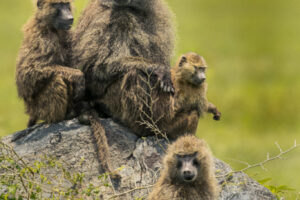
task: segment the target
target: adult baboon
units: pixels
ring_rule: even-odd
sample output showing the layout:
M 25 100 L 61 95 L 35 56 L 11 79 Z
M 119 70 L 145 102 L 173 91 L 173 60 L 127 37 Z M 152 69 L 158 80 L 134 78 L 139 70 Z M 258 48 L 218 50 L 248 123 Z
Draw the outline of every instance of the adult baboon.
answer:
M 24 27 L 24 38 L 18 57 L 16 73 L 16 81 L 19 97 L 24 100 L 27 112 L 30 118 L 27 126 L 33 126 L 37 120 L 43 120 L 47 123 L 52 123 L 61 121 L 66 118 L 74 116 L 74 105 L 83 97 L 85 88 L 85 82 L 83 73 L 79 70 L 70 68 L 71 48 L 71 34 L 69 30 L 73 22 L 73 17 L 71 11 L 70 0 L 37 0 L 37 9 L 34 15 Z
M 158 82 L 155 92 L 159 98 L 163 98 L 170 99 L 174 90 L 172 85 L 169 64 L 173 49 L 174 32 L 172 26 L 172 15 L 167 6 L 163 0 L 92 0 L 83 13 L 79 20 L 78 25 L 75 31 L 74 42 L 73 63 L 85 73 L 89 98 L 94 100 L 99 111 L 108 115 L 121 122 L 128 127 L 138 127 L 142 129 L 136 132 L 140 133 L 145 129 L 136 123 L 141 113 L 140 106 L 144 112 L 148 112 L 146 108 L 141 103 L 131 99 L 129 96 L 136 99 L 137 84 L 146 89 L 144 85 L 140 84 L 139 77 L 147 77 L 147 73 L 151 72 L 152 85 Z M 122 103 L 120 102 L 128 102 L 126 108 L 119 107 Z M 167 105 L 159 108 L 168 110 L 170 106 Z M 143 99 L 147 98 L 141 93 Z M 115 98 L 113 103 L 111 97 Z
M 219 189 L 214 173 L 214 167 L 212 154 L 208 146 L 204 140 L 201 140 L 194 136 L 190 135 L 181 137 L 176 141 L 170 145 L 164 158 L 163 164 L 163 168 L 161 172 L 160 177 L 149 196 L 148 200 L 217 200 Z

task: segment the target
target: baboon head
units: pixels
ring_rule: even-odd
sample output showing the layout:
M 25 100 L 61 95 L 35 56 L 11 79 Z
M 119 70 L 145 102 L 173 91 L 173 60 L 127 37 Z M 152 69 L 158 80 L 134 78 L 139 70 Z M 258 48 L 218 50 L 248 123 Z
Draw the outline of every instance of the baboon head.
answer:
M 115 6 L 116 7 L 129 7 L 141 9 L 146 8 L 149 3 L 152 3 L 150 2 L 155 0 L 100 0 L 101 3 L 107 6 L 111 7 Z
M 187 135 L 189 136 L 184 136 L 177 139 L 168 149 L 167 154 L 164 161 L 164 166 L 166 167 L 168 176 L 169 176 L 171 181 L 177 183 L 185 184 L 189 184 L 200 183 L 208 177 L 211 169 L 212 169 L 212 157 L 209 148 L 204 140 L 201 140 L 192 135 Z
M 205 82 L 206 78 L 205 74 L 207 66 L 206 62 L 203 57 L 195 53 L 188 53 L 186 54 L 182 55 L 177 64 L 177 70 L 180 75 L 179 79 L 181 79 L 181 81 L 185 81 L 193 85 L 198 86 Z
M 37 6 L 38 8 L 36 17 L 40 22 L 45 24 L 46 25 L 58 30 L 69 30 L 71 27 L 73 23 L 74 18 L 73 17 L 71 9 L 71 5 L 70 0 L 37 0 Z

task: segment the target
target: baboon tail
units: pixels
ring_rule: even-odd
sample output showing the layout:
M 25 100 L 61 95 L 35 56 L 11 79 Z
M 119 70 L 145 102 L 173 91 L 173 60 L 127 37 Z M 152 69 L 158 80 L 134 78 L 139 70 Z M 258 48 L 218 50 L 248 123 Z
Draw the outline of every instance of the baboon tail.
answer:
M 90 116 L 91 129 L 94 137 L 96 141 L 98 157 L 102 168 L 105 172 L 111 173 L 112 171 L 111 165 L 110 161 L 109 148 L 106 135 L 106 132 L 100 120 L 96 111 L 91 111 Z

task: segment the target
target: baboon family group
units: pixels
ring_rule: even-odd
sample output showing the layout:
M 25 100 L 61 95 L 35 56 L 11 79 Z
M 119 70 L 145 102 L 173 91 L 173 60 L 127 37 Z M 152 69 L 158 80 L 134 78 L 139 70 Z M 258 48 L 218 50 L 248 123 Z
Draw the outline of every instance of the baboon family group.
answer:
M 188 53 L 181 56 L 175 66 L 171 69 L 170 62 L 174 48 L 173 16 L 164 0 L 91 0 L 83 12 L 75 29 L 71 30 L 73 20 L 71 0 L 37 0 L 35 13 L 24 28 L 24 38 L 18 57 L 16 73 L 16 81 L 19 97 L 25 101 L 26 112 L 29 116 L 28 126 L 33 126 L 40 120 L 50 123 L 55 123 L 68 119 L 78 117 L 82 123 L 90 123 L 98 144 L 100 160 L 104 162 L 104 169 L 111 170 L 107 155 L 109 152 L 105 132 L 98 118 L 103 117 L 109 117 L 128 127 L 138 136 L 163 135 L 174 141 L 169 147 L 165 156 L 160 177 L 149 197 L 150 200 L 167 200 L 171 199 L 190 200 L 202 199 L 213 200 L 218 197 L 218 188 L 214 173 L 214 167 L 211 153 L 207 144 L 194 136 L 196 131 L 199 118 L 206 112 L 212 113 L 215 120 L 220 120 L 221 114 L 217 108 L 206 99 L 207 86 L 205 73 L 207 65 L 203 57 L 195 53 Z

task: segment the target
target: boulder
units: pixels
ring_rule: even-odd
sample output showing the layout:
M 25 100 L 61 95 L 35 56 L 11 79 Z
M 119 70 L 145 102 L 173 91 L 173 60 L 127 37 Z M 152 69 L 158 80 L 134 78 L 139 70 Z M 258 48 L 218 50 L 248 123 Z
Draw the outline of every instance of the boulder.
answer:
M 164 154 L 167 143 L 165 140 L 154 137 L 139 138 L 128 129 L 116 123 L 110 119 L 100 119 L 106 131 L 110 152 L 110 158 L 112 163 L 112 167 L 117 170 L 121 178 L 108 180 L 109 184 L 105 184 L 99 176 L 102 172 L 97 155 L 96 146 L 96 142 L 89 126 L 80 125 L 77 119 L 76 119 L 55 124 L 48 125 L 40 124 L 26 130 L 18 132 L 3 139 L 4 143 L 12 146 L 16 153 L 28 163 L 32 163 L 45 155 L 55 159 L 64 164 L 64 167 L 72 173 L 80 173 L 84 174 L 84 179 L 83 184 L 89 184 L 98 185 L 100 189 L 99 199 L 118 199 L 127 200 L 142 198 L 146 198 L 148 193 L 151 192 L 151 187 L 157 180 L 161 166 L 161 161 Z M 232 170 L 229 165 L 215 158 L 216 175 L 221 186 L 222 190 L 219 200 L 243 200 L 276 199 L 270 191 L 243 173 L 235 173 L 231 174 Z M 54 182 L 53 180 L 52 184 L 62 184 L 67 187 L 69 183 Z M 53 171 L 52 174 L 58 173 Z

